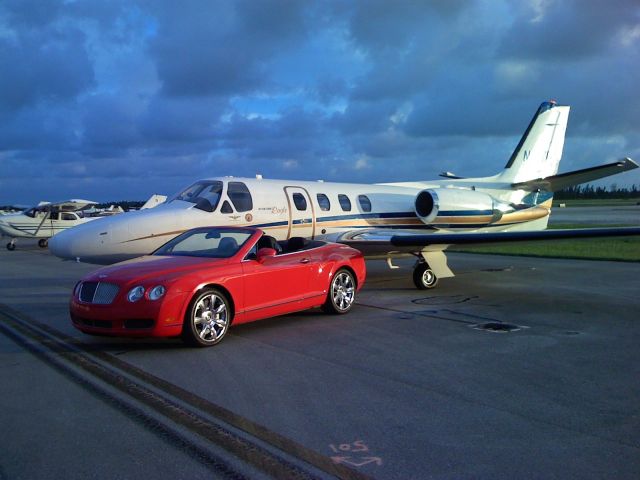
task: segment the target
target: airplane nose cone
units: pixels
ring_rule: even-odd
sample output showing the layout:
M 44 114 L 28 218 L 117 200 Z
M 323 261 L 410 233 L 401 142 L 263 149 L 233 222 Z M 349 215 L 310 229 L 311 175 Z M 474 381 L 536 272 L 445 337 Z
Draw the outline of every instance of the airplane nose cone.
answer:
M 49 239 L 48 244 L 49 251 L 54 255 L 61 258 L 66 259 L 75 258 L 72 256 L 74 241 L 73 237 L 70 233 L 72 229 L 61 232 Z
M 93 220 L 68 229 L 57 234 L 49 240 L 49 249 L 52 254 L 61 258 L 66 259 L 86 261 L 93 262 L 92 258 L 99 254 L 101 249 L 108 251 L 108 247 L 109 233 L 112 228 L 108 218 Z

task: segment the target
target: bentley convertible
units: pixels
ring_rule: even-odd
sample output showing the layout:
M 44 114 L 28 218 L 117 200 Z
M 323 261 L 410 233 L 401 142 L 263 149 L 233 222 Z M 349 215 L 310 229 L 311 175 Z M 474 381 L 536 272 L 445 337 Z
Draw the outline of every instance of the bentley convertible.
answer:
M 186 343 L 196 346 L 210 346 L 222 341 L 231 324 L 238 324 L 321 306 L 327 313 L 346 314 L 353 307 L 357 292 L 364 283 L 366 271 L 362 253 L 348 246 L 294 237 L 280 243 L 256 228 L 235 228 L 205 227 L 187 231 L 167 243 L 150 255 L 102 268 L 86 276 L 75 286 L 70 303 L 70 314 L 74 326 L 83 332 L 96 335 L 169 337 L 181 336 Z

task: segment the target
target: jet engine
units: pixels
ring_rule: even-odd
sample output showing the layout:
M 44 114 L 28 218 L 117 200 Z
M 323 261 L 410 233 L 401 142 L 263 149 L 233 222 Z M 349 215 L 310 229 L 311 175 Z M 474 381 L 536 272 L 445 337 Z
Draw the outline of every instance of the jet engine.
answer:
M 440 226 L 445 227 L 450 225 L 475 227 L 489 225 L 501 219 L 503 214 L 513 211 L 513 207 L 497 200 L 487 194 L 473 190 L 453 188 L 441 188 L 437 189 L 426 189 L 418 193 L 415 199 L 415 212 L 422 222 L 436 227 Z

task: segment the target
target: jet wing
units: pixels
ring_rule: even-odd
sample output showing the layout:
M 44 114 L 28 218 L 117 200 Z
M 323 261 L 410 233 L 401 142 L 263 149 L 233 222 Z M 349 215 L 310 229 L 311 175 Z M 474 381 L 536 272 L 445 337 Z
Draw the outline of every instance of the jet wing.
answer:
M 561 190 L 564 188 L 584 183 L 633 169 L 638 168 L 638 164 L 629 158 L 625 158 L 616 162 L 566 173 L 551 176 L 512 184 L 511 187 L 515 190 L 519 189 L 531 191 L 543 190 L 553 192 Z
M 353 231 L 342 235 L 337 241 L 361 250 L 366 255 L 418 252 L 431 247 L 435 250 L 443 250 L 452 245 L 463 245 L 484 244 L 521 241 L 535 241 L 577 238 L 589 238 L 627 236 L 640 235 L 640 227 L 612 227 L 606 228 L 566 229 L 531 231 L 481 232 L 459 233 L 440 233 L 436 231 L 426 234 L 424 230 L 372 230 Z

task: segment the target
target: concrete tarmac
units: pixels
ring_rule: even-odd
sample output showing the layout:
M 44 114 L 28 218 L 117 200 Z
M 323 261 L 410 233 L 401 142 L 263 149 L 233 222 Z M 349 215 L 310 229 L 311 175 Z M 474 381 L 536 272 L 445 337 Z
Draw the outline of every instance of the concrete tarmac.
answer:
M 433 292 L 413 289 L 409 260 L 397 262 L 404 268 L 389 270 L 383 261 L 368 262 L 369 278 L 353 311 L 345 316 L 330 316 L 311 311 L 235 327 L 220 345 L 207 349 L 187 349 L 177 340 L 138 340 L 89 337 L 75 331 L 68 318 L 67 301 L 76 280 L 95 266 L 62 261 L 26 241 L 13 252 L 0 250 L 0 304 L 73 337 L 92 350 L 106 352 L 122 360 L 367 476 L 383 479 L 432 478 L 638 478 L 640 474 L 640 326 L 639 264 L 635 263 L 582 261 L 466 254 L 448 255 L 456 278 L 444 279 Z M 0 478 L 126 478 L 152 474 L 154 478 L 199 478 L 211 472 L 210 466 L 142 422 L 138 422 L 28 352 L 0 333 L 0 424 L 5 432 L 0 438 Z

